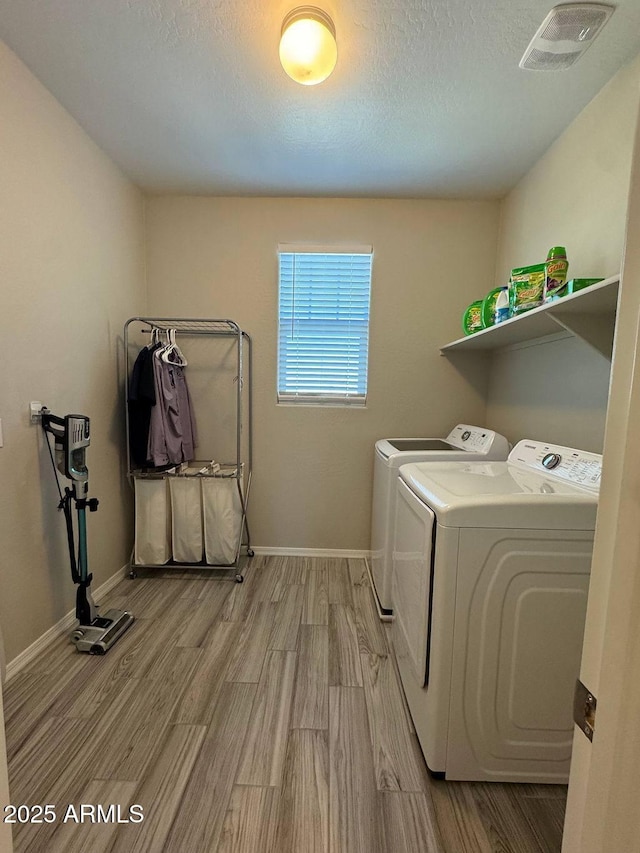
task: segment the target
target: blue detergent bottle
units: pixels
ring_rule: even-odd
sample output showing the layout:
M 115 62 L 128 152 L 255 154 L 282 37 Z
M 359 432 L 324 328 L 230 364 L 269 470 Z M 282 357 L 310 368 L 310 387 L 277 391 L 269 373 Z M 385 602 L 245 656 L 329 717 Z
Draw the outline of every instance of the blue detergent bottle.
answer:
M 495 325 L 509 318 L 509 296 L 508 285 L 504 285 L 500 290 L 495 302 Z

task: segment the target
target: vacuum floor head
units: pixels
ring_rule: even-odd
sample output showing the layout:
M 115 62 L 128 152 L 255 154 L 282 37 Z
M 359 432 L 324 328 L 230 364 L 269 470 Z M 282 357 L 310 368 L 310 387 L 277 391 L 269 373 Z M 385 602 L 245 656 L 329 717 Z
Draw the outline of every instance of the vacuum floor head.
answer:
M 89 625 L 79 625 L 72 634 L 72 638 L 76 645 L 78 651 L 85 652 L 96 655 L 104 655 L 130 627 L 135 620 L 131 612 L 112 609 L 98 617 Z

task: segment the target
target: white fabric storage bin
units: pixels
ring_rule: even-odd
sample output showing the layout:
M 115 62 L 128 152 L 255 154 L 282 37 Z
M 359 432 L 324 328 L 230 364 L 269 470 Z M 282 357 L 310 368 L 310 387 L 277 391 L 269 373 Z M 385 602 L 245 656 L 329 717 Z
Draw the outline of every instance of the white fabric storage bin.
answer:
M 135 530 L 134 561 L 135 565 L 161 565 L 167 563 L 171 557 L 171 540 L 170 509 L 166 478 L 149 479 L 141 477 L 134 477 L 135 493 Z
M 196 563 L 202 562 L 203 556 L 202 502 L 199 478 L 195 470 L 193 476 L 188 473 L 183 476 L 169 478 L 171 501 L 172 531 L 172 548 L 173 558 L 175 562 Z
M 206 562 L 210 564 L 230 564 L 235 562 L 242 521 L 242 507 L 238 491 L 238 480 L 234 478 L 203 477 L 202 482 L 202 495 L 205 549 Z

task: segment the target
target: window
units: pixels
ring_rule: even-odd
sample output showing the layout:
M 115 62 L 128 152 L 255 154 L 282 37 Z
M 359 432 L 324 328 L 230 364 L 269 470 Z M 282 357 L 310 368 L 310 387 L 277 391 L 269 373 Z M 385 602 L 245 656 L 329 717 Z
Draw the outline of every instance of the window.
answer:
M 279 245 L 279 260 L 278 402 L 302 403 L 337 403 L 341 405 L 364 405 L 366 400 L 372 246 L 363 246 L 343 248 Z

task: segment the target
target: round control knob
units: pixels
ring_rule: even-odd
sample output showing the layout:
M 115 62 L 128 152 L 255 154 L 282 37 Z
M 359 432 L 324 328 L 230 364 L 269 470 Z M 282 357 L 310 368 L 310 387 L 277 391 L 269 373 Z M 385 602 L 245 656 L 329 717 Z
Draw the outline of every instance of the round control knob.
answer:
M 543 457 L 542 461 L 542 465 L 547 469 L 554 469 L 560 463 L 562 458 L 559 454 L 553 453 L 549 453 Z
M 471 434 L 469 430 L 465 430 L 462 434 L 461 438 L 463 441 L 467 441 L 470 438 Z

